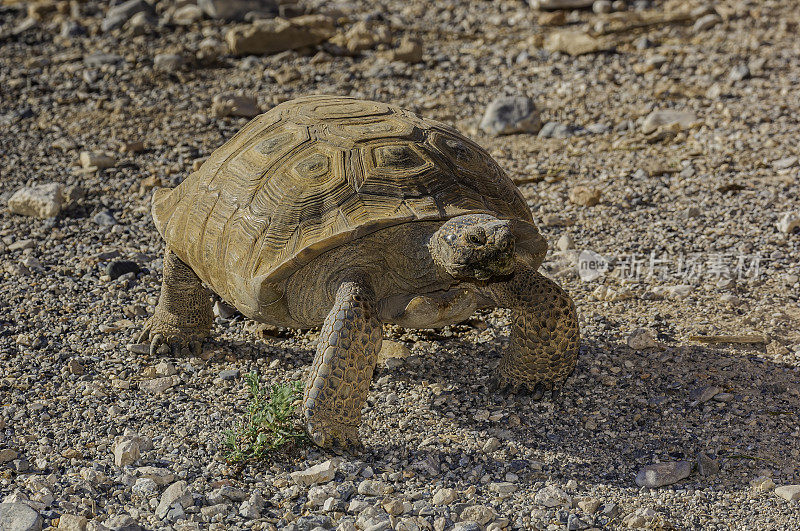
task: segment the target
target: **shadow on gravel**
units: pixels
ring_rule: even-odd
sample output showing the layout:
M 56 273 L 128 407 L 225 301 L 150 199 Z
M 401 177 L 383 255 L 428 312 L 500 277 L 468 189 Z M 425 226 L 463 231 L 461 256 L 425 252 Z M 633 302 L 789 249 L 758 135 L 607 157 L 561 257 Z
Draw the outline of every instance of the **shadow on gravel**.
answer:
M 797 428 L 800 409 L 797 368 L 765 359 L 752 348 L 723 349 L 704 346 L 684 346 L 635 351 L 619 343 L 584 339 L 578 365 L 557 401 L 533 401 L 530 397 L 492 393 L 486 385 L 507 338 L 501 337 L 482 345 L 453 339 L 435 345 L 433 354 L 412 359 L 412 366 L 379 373 L 414 385 L 440 383 L 446 390 L 431 399 L 430 410 L 439 422 L 438 432 L 452 431 L 476 438 L 479 447 L 491 437 L 514 443 L 515 451 L 487 454 L 480 449 L 470 450 L 458 443 L 458 450 L 442 450 L 435 444 L 423 449 L 372 447 L 375 456 L 398 450 L 416 462 L 428 461 L 454 470 L 481 464 L 481 473 L 512 472 L 523 482 L 546 477 L 586 481 L 591 478 L 598 483 L 635 488 L 634 476 L 641 467 L 656 461 L 696 460 L 700 452 L 718 460 L 724 473 L 710 481 L 695 471 L 683 484 L 744 483 L 730 472 L 735 469 L 767 470 L 786 481 L 799 478 L 800 468 L 782 443 Z M 429 433 L 413 434 L 424 439 Z

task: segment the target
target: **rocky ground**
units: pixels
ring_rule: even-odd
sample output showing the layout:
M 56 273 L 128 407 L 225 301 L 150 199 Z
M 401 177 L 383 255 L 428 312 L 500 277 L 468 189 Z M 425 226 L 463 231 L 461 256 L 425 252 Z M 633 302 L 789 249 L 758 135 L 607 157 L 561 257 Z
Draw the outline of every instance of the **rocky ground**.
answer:
M 595 2 L 594 9 L 551 11 L 554 1 L 457 1 L 227 2 L 132 1 L 111 8 L 99 1 L 1 1 L 0 6 L 0 426 L 0 526 L 3 530 L 60 529 L 585 529 L 589 528 L 800 529 L 800 358 L 798 148 L 799 16 L 793 0 Z M 301 379 L 311 363 L 317 331 L 262 335 L 243 317 L 220 310 L 214 338 L 199 357 L 149 357 L 131 338 L 157 303 L 163 246 L 149 215 L 150 189 L 177 184 L 253 115 L 289 98 L 310 93 L 334 93 L 383 100 L 453 124 L 487 148 L 519 185 L 552 249 L 543 269 L 570 292 L 579 308 L 583 339 L 578 367 L 555 402 L 489 392 L 486 385 L 507 341 L 509 319 L 502 309 L 440 331 L 385 330 L 387 348 L 364 411 L 363 453 L 338 455 L 314 449 L 238 470 L 222 459 L 222 433 L 241 419 L 249 399 L 241 377 L 256 370 L 270 383 Z M 481 119 L 497 96 L 508 96 L 503 117 Z

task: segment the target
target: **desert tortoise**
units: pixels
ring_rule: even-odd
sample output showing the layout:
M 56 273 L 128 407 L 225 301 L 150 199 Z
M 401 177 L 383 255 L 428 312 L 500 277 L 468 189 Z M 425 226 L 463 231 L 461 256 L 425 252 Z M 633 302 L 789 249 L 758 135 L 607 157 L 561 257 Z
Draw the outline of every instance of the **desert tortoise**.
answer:
M 500 386 L 527 389 L 539 398 L 545 390 L 557 390 L 574 368 L 579 344 L 578 322 L 572 301 L 560 287 L 537 272 L 547 247 L 521 194 L 487 152 L 449 126 L 383 103 L 331 96 L 310 96 L 286 102 L 255 118 L 176 188 L 155 190 L 152 208 L 154 222 L 166 243 L 161 297 L 139 338 L 151 343 L 151 351 L 188 348 L 196 352 L 212 327 L 211 297 L 202 282 L 253 320 L 302 329 L 322 325 L 317 351 L 304 393 L 303 411 L 311 439 L 321 446 L 358 444 L 358 426 L 382 338 L 382 322 L 413 328 L 434 328 L 461 322 L 479 308 L 509 307 L 513 312 L 512 339 L 497 371 Z

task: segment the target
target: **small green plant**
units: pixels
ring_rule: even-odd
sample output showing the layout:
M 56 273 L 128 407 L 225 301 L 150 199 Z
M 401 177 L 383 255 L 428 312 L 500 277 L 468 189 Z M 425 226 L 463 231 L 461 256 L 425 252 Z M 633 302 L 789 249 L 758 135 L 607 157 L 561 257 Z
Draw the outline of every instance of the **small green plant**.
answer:
M 274 457 L 277 451 L 288 453 L 305 445 L 309 442 L 300 418 L 295 413 L 297 403 L 302 396 L 302 383 L 298 381 L 274 385 L 268 390 L 261 385 L 259 374 L 252 372 L 244 377 L 251 397 L 246 418 L 233 430 L 226 430 L 224 439 L 225 457 L 230 464 L 243 464 L 249 461 L 255 461 Z

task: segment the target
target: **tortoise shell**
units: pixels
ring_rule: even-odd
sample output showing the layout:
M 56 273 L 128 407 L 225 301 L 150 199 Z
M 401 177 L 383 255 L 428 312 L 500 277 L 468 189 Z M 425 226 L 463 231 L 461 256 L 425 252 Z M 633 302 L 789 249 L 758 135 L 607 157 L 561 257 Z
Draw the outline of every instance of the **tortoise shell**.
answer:
M 242 288 L 266 281 L 274 286 L 321 253 L 382 228 L 407 222 L 441 220 L 468 213 L 489 213 L 501 218 L 532 222 L 531 212 L 518 189 L 486 151 L 447 125 L 383 103 L 336 96 L 310 96 L 286 102 L 257 117 L 211 155 L 205 163 L 173 190 L 158 190 L 153 199 L 153 219 L 168 246 L 222 297 L 232 301 L 243 299 Z

